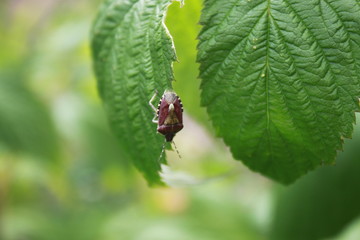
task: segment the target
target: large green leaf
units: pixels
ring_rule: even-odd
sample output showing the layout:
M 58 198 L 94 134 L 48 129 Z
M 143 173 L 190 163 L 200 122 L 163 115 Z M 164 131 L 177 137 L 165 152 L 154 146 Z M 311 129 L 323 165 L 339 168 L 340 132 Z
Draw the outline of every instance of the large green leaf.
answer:
M 283 183 L 291 183 L 300 176 L 319 165 L 333 163 L 338 149 L 342 149 L 343 137 L 351 137 L 355 118 L 353 112 L 359 110 L 360 83 L 360 3 L 355 0 L 250 0 L 246 1 L 232 0 L 206 0 L 201 20 L 203 26 L 200 36 L 198 60 L 201 64 L 200 73 L 202 80 L 202 103 L 206 108 L 218 133 L 230 147 L 234 157 L 241 160 L 251 169 Z
M 44 105 L 37 98 L 24 84 L 19 78 L 9 74 L 0 75 L 0 144 L 13 151 L 29 153 L 41 158 L 49 160 L 53 160 L 57 157 L 58 145 L 54 127 L 48 111 Z
M 164 15 L 171 0 L 132 0 L 126 1 L 108 0 L 103 5 L 93 27 L 92 36 L 92 47 L 99 90 L 102 98 L 112 127 L 120 141 L 120 146 L 127 154 L 128 158 L 132 160 L 137 168 L 142 171 L 150 184 L 162 184 L 159 176 L 160 164 L 158 160 L 161 150 L 161 146 L 164 141 L 162 136 L 156 134 L 156 125 L 150 120 L 155 116 L 147 103 L 156 89 L 161 93 L 167 88 L 171 88 L 171 81 L 173 80 L 172 63 L 176 58 L 172 40 L 164 24 Z

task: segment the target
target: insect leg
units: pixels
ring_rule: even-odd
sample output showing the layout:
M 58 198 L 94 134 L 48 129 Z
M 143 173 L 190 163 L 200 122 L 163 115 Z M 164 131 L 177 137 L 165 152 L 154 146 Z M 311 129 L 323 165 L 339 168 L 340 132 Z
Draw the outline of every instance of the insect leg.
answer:
M 159 163 L 161 163 L 161 160 L 163 155 L 165 151 L 166 139 L 165 140 L 162 146 L 162 150 L 158 160 Z
M 154 100 L 156 96 L 157 98 L 158 93 L 157 89 L 156 91 L 155 89 L 155 93 L 152 97 L 149 102 L 149 104 L 156 114 L 157 110 L 156 108 L 152 103 Z
M 174 146 L 176 151 L 179 158 L 179 159 L 183 159 L 182 158 L 178 150 L 174 141 L 172 141 L 172 142 Z
M 157 120 L 158 117 L 155 113 L 154 119 L 153 117 L 152 122 L 158 124 L 158 118 Z
M 153 119 L 152 118 L 152 122 L 157 124 L 158 122 L 157 110 L 156 107 L 151 103 L 154 101 L 155 97 L 159 96 L 158 95 L 158 91 L 156 90 L 155 89 L 155 93 L 152 97 L 149 102 L 149 104 L 155 113 L 155 115 Z

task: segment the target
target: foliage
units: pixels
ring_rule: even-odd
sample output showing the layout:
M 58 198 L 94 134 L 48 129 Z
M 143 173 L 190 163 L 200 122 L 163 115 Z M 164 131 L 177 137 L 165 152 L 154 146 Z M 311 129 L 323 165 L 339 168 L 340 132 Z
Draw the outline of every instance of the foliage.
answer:
M 170 3 L 166 0 L 143 1 L 133 0 L 128 2 L 110 1 L 105 2 L 94 25 L 92 33 L 92 46 L 100 94 L 104 101 L 110 122 L 116 134 L 119 138 L 123 149 L 139 170 L 143 172 L 150 184 L 161 184 L 159 175 L 160 167 L 159 157 L 163 140 L 160 136 L 156 135 L 154 125 L 151 121 L 153 114 L 151 109 L 147 104 L 153 94 L 157 91 L 161 93 L 166 89 L 170 89 L 173 76 L 171 65 L 176 59 L 172 41 L 164 24 L 164 13 Z
M 359 110 L 360 83 L 359 85 L 360 65 L 360 20 L 359 16 L 360 6 L 354 1 L 264 1 L 260 0 L 244 1 L 228 1 L 206 0 L 201 21 L 203 28 L 200 35 L 198 60 L 201 64 L 200 72 L 202 80 L 202 104 L 206 106 L 217 132 L 231 148 L 234 157 L 241 160 L 252 169 L 283 183 L 290 183 L 308 171 L 321 164 L 331 164 L 335 161 L 336 151 L 342 148 L 342 137 L 351 137 L 355 117 L 353 112 Z
M 358 14 L 360 7 L 356 1 L 305 1 L 274 2 L 258 0 L 254 1 L 221 1 L 207 0 L 202 13 L 198 60 L 200 64 L 201 90 L 202 104 L 206 107 L 217 133 L 231 149 L 234 157 L 241 160 L 252 169 L 283 183 L 290 183 L 321 164 L 330 164 L 334 162 L 337 150 L 341 150 L 344 137 L 351 137 L 355 118 L 353 113 L 359 110 L 360 85 L 359 80 L 360 48 L 358 44 L 360 37 L 358 30 L 360 25 Z M 160 182 L 157 172 L 161 167 L 155 162 L 160 148 L 161 140 L 157 138 L 149 121 L 151 114 L 145 102 L 150 98 L 152 89 L 171 87 L 172 73 L 171 65 L 175 58 L 171 40 L 163 23 L 163 15 L 170 1 L 150 1 L 146 3 L 134 0 L 129 2 L 107 1 L 102 8 L 94 25 L 92 45 L 100 93 L 104 101 L 110 120 L 126 151 L 139 169 L 144 172 L 150 183 Z M 140 130 L 147 138 L 141 137 Z
M 231 153 L 221 140 L 213 136 L 205 109 L 200 107 L 200 95 L 196 54 L 196 36 L 201 27 L 197 24 L 202 6 L 202 0 L 188 0 L 181 9 L 177 2 L 169 6 L 166 23 L 174 39 L 178 60 L 174 64 L 174 88 L 184 102 L 185 127 L 176 137 L 177 146 L 182 156 L 180 161 L 175 152 L 167 151 L 168 168 L 163 182 L 174 183 L 176 179 L 177 187 L 167 187 L 149 188 L 141 175 L 133 168 L 122 143 L 118 141 L 109 126 L 102 101 L 99 97 L 92 68 L 89 44 L 89 33 L 98 6 L 103 0 L 53 1 L 16 1 L 6 0 L 0 2 L 0 73 L 0 99 L 5 99 L 0 104 L 0 124 L 11 118 L 0 128 L 0 239 L 8 240 L 21 239 L 38 240 L 87 239 L 142 239 L 146 240 L 157 239 L 208 239 L 280 239 L 292 230 L 292 236 L 284 239 L 296 239 L 295 233 L 303 236 L 305 230 L 309 239 L 325 235 L 334 240 L 358 239 L 360 227 L 358 207 L 355 202 L 358 198 L 358 125 L 353 140 L 345 140 L 344 153 L 338 153 L 337 165 L 323 167 L 305 176 L 292 186 L 281 186 L 249 170 L 237 161 L 232 161 Z M 152 88 L 141 107 L 150 111 L 147 102 L 153 92 Z M 153 134 L 157 126 L 151 125 Z M 153 116 L 149 111 L 149 123 Z

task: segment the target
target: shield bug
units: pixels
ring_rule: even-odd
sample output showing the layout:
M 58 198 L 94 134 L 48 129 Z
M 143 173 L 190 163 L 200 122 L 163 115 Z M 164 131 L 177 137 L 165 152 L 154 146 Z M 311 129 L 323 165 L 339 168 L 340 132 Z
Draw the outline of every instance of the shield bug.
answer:
M 183 128 L 183 121 L 182 117 L 183 109 L 182 103 L 180 99 L 174 91 L 169 90 L 165 90 L 165 91 L 159 102 L 157 109 L 152 103 L 157 95 L 156 91 L 154 95 L 149 102 L 149 104 L 156 113 L 153 122 L 158 124 L 157 131 L 165 136 L 166 142 L 172 142 L 175 135 L 178 132 Z
M 154 95 L 149 102 L 149 104 L 155 112 L 155 116 L 152 121 L 158 124 L 157 131 L 165 136 L 165 141 L 162 147 L 162 150 L 160 155 L 159 160 L 160 161 L 165 150 L 165 146 L 166 142 L 170 142 L 174 144 L 175 149 L 180 159 L 181 157 L 173 139 L 176 133 L 180 131 L 183 127 L 183 121 L 182 117 L 183 109 L 182 103 L 180 99 L 173 90 L 166 90 L 161 98 L 157 108 L 152 104 L 152 103 L 157 95 L 157 90 Z

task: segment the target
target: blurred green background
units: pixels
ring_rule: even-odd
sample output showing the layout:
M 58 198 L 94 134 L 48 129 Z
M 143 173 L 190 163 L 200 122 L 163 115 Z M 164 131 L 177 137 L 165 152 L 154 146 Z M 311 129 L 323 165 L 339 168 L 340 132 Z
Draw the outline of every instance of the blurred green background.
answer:
M 96 89 L 96 83 L 92 69 L 89 35 L 91 24 L 101 0 L 2 0 L 0 5 L 0 240 L 62 240 L 66 239 L 137 240 L 302 239 L 335 239 L 339 240 L 360 239 L 360 124 L 356 129 L 353 139 L 345 141 L 344 151 L 339 153 L 336 166 L 323 167 L 309 174 L 290 186 L 281 186 L 268 180 L 256 173 L 251 172 L 239 162 L 232 160 L 229 151 L 219 139 L 214 138 L 205 110 L 199 107 L 199 91 L 198 66 L 195 62 L 196 56 L 196 35 L 200 28 L 198 22 L 202 4 L 200 0 L 186 0 L 184 8 L 179 8 L 179 2 L 170 6 L 166 22 L 174 38 L 179 60 L 174 66 L 176 81 L 173 86 L 183 100 L 185 111 L 185 129 L 174 138 L 182 157 L 181 161 L 174 152 L 167 152 L 170 167 L 165 169 L 163 175 L 170 188 L 149 188 L 140 174 L 123 158 L 116 141 L 109 129 Z

